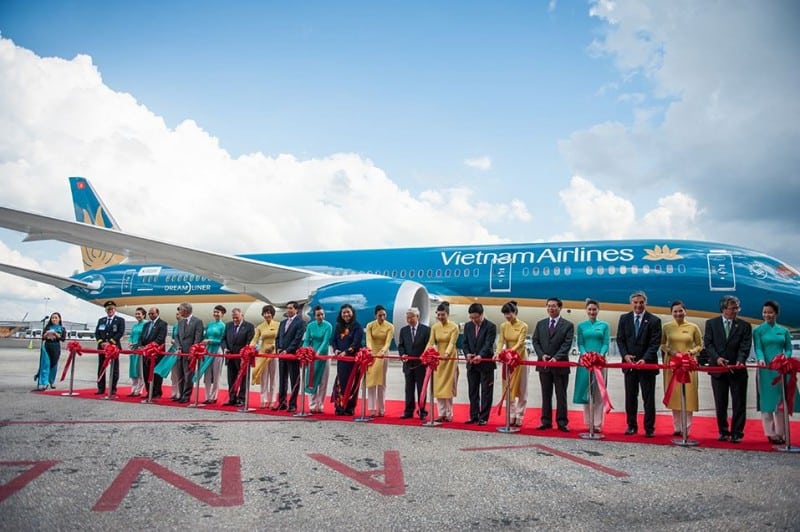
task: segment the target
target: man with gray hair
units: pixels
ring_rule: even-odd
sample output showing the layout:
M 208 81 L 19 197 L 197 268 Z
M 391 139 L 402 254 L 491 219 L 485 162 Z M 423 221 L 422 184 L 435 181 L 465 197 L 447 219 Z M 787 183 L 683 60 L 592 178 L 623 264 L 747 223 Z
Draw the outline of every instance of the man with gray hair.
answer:
M 647 297 L 643 291 L 636 291 L 630 297 L 632 311 L 620 316 L 616 340 L 623 362 L 634 364 L 657 364 L 662 332 L 661 320 L 646 310 Z M 627 421 L 626 435 L 636 434 L 638 427 L 637 417 L 638 411 L 638 396 L 640 388 L 644 410 L 645 437 L 653 437 L 655 428 L 655 383 L 658 370 L 624 369 L 625 395 L 625 405 Z
M 420 312 L 416 307 L 410 307 L 406 313 L 407 325 L 400 330 L 397 345 L 399 354 L 403 361 L 403 370 L 405 378 L 405 407 L 401 418 L 405 419 L 413 417 L 416 404 L 421 394 L 426 368 L 420 361 L 420 356 L 425 350 L 429 339 L 430 329 L 427 325 L 419 322 Z M 425 405 L 420 404 L 417 412 L 421 420 L 426 419 L 428 413 L 425 409 Z
M 728 367 L 730 371 L 719 373 L 710 373 L 720 441 L 740 442 L 743 437 L 746 418 L 746 402 L 748 375 L 745 365 L 750 353 L 752 338 L 752 326 L 738 317 L 741 302 L 735 296 L 727 295 L 721 298 L 720 303 L 721 315 L 706 321 L 703 343 L 710 366 Z M 729 393 L 733 409 L 729 428 L 727 415 Z

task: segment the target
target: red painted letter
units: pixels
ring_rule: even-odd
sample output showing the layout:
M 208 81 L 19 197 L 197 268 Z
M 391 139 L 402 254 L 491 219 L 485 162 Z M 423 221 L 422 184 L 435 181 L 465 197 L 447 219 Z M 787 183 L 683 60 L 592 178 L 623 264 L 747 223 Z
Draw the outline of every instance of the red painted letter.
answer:
M 2 502 L 11 495 L 24 487 L 29 483 L 54 465 L 59 461 L 0 461 L 0 466 L 14 466 L 29 465 L 34 466 L 29 469 L 21 473 L 10 481 L 0 487 L 0 502 Z
M 383 495 L 403 495 L 405 491 L 404 478 L 399 451 L 384 451 L 384 469 L 377 469 L 362 471 L 356 470 L 326 455 L 320 454 L 309 454 L 309 456 L 338 472 Z M 373 477 L 384 476 L 383 483 Z
M 92 510 L 97 511 L 111 511 L 116 510 L 128 492 L 142 470 L 147 470 L 163 480 L 203 502 L 211 506 L 221 507 L 242 505 L 244 503 L 241 476 L 241 462 L 239 456 L 229 456 L 223 458 L 221 470 L 221 486 L 219 495 L 205 488 L 194 483 L 147 458 L 134 458 L 129 461 L 114 481 L 98 500 Z

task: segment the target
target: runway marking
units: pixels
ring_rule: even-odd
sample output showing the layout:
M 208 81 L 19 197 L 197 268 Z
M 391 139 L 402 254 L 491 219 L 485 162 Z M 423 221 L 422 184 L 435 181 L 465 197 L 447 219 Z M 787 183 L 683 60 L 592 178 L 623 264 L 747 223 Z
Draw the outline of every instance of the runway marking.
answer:
M 393 450 L 384 452 L 384 469 L 373 469 L 362 471 L 356 470 L 324 454 L 309 454 L 308 456 L 355 481 L 383 495 L 389 496 L 405 494 L 405 487 L 403 471 L 399 451 Z M 377 476 L 384 476 L 383 482 L 376 479 Z
M 240 419 L 183 419 L 171 420 L 155 419 L 133 420 L 42 420 L 38 421 L 22 420 L 4 420 L 0 421 L 0 426 L 11 425 L 71 425 L 94 424 L 141 424 L 150 423 L 154 424 L 169 423 L 251 423 L 253 422 L 264 423 L 290 421 L 299 422 L 316 421 L 312 419 L 288 418 L 278 418 L 249 417 Z
M 520 445 L 498 446 L 485 447 L 463 448 L 459 450 L 467 452 L 482 451 L 508 450 L 511 449 L 536 448 L 552 454 L 592 468 L 598 471 L 620 478 L 631 476 L 626 472 L 613 469 L 592 461 L 551 447 L 540 444 L 530 444 L 528 445 Z
M 30 482 L 55 465 L 60 461 L 0 461 L 0 466 L 20 466 L 29 465 L 34 466 L 29 469 L 21 473 L 4 485 L 0 486 L 0 503 L 10 496 L 26 486 Z
M 91 511 L 112 511 L 116 510 L 132 487 L 141 472 L 146 469 L 163 480 L 210 506 L 219 507 L 239 506 L 244 504 L 243 490 L 241 476 L 241 459 L 237 456 L 227 456 L 223 458 L 221 469 L 221 485 L 219 494 L 209 490 L 166 468 L 147 458 L 134 458 L 130 460 L 108 488 L 97 501 Z

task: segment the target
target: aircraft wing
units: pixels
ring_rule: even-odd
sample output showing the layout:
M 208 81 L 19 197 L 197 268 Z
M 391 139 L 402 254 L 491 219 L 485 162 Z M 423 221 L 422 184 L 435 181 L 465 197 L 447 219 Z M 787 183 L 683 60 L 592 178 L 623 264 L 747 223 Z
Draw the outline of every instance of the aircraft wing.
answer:
M 52 285 L 60 289 L 64 289 L 72 286 L 90 289 L 92 288 L 91 284 L 86 282 L 66 277 L 59 276 L 25 268 L 17 266 L 0 263 L 0 271 L 21 277 Z
M 259 299 L 269 301 L 264 289 L 266 285 L 295 281 L 311 277 L 327 277 L 317 272 L 258 261 L 236 256 L 205 251 L 134 235 L 111 229 L 68 221 L 0 206 L 0 226 L 27 234 L 25 241 L 53 240 L 110 251 L 128 257 L 131 262 L 167 265 L 221 282 L 226 289 L 250 295 Z

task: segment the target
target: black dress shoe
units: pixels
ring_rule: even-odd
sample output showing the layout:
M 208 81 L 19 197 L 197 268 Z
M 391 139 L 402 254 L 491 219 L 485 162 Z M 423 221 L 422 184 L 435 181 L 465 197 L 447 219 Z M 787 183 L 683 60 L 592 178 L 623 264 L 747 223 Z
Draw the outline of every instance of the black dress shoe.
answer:
M 408 419 L 413 417 L 413 414 L 412 414 L 405 413 L 400 416 L 400 419 Z
M 287 411 L 290 413 L 296 412 L 296 407 L 288 407 Z
M 570 432 L 570 429 L 566 426 L 558 426 L 557 429 L 562 432 Z
M 177 401 L 180 404 L 185 404 L 190 402 L 191 401 L 187 398 L 182 398 Z
M 733 435 L 735 436 L 731 436 L 730 441 L 732 443 L 740 443 L 742 439 L 742 437 L 738 435 Z
M 645 433 L 645 437 L 649 438 L 653 438 L 654 436 L 654 431 L 650 430 L 652 431 L 646 431 Z
M 637 429 L 632 427 L 628 427 L 625 432 L 624 434 L 627 435 L 634 435 L 637 433 Z
M 542 424 L 537 427 L 536 426 L 536 430 L 548 430 L 552 429 L 552 425 L 546 424 Z
M 469 419 L 464 422 L 464 424 L 473 424 L 477 422 L 477 420 L 473 419 Z
M 673 436 L 680 436 L 682 435 L 682 431 L 678 430 L 679 431 L 673 431 Z
M 477 424 L 480 426 L 484 426 L 487 425 L 488 422 L 485 420 L 479 420 Z
M 728 441 L 730 438 L 731 437 L 727 434 L 720 434 L 718 438 L 718 441 Z
M 103 395 L 105 394 L 105 390 L 99 390 L 95 392 L 94 391 L 94 395 Z
M 287 408 L 289 407 L 285 404 L 280 404 L 277 409 L 277 410 L 282 411 L 289 409 Z

